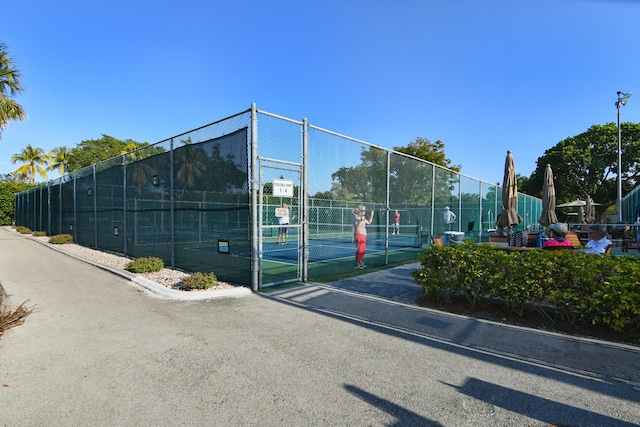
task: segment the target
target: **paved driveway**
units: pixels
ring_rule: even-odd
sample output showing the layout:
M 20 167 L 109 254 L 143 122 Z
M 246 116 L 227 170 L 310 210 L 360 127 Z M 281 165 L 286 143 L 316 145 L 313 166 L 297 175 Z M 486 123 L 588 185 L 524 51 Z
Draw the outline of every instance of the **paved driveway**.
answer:
M 0 230 L 0 280 L 15 305 L 26 300 L 38 307 L 24 325 L 10 330 L 0 339 L 0 426 L 90 425 L 315 426 L 542 426 L 553 424 L 589 426 L 628 426 L 640 424 L 640 348 L 590 340 L 581 340 L 446 314 L 337 286 L 313 284 L 243 297 L 193 301 L 180 301 L 157 298 L 127 280 L 4 230 Z

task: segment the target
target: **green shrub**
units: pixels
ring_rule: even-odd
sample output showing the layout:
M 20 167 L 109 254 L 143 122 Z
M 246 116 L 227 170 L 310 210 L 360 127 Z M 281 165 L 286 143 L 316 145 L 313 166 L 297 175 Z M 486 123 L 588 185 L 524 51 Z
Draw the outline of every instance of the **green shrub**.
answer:
M 454 295 L 459 296 L 464 295 L 472 306 L 480 306 L 489 302 L 499 302 L 504 310 L 522 316 L 526 307 L 532 307 L 545 318 L 571 324 L 594 325 L 605 325 L 618 332 L 631 333 L 640 328 L 640 265 L 637 258 L 630 256 L 602 257 L 580 252 L 535 250 L 529 251 L 508 252 L 491 245 L 466 242 L 462 245 L 443 247 L 432 245 L 419 258 L 422 268 L 412 273 L 414 281 L 422 287 L 429 298 L 446 302 Z
M 73 241 L 73 236 L 69 234 L 60 234 L 52 236 L 51 236 L 49 240 L 49 243 L 54 244 L 63 244 L 72 243 Z
M 184 278 L 182 286 L 185 290 L 204 289 L 208 289 L 214 286 L 218 286 L 219 282 L 216 276 L 213 272 L 206 274 L 198 272 L 188 276 Z
M 16 226 L 16 231 L 21 234 L 33 234 L 33 231 L 28 228 L 29 227 L 22 226 L 18 226 L 17 228 Z
M 46 231 L 35 231 L 34 233 L 33 231 L 33 236 L 38 237 L 45 237 L 47 235 Z
M 37 185 L 11 182 L 0 182 L 0 224 L 5 225 L 13 224 L 14 218 L 14 208 L 15 196 L 16 194 L 31 188 L 37 187 Z
M 156 272 L 162 270 L 164 267 L 164 263 L 161 258 L 153 257 L 140 257 L 142 258 L 137 258 L 132 261 L 126 266 L 126 270 L 135 273 L 139 273 Z

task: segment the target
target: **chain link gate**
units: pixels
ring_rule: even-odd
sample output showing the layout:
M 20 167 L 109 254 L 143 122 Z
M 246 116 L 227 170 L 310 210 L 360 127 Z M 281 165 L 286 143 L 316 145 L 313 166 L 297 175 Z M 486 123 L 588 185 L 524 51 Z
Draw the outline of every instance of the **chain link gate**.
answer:
M 258 157 L 259 182 L 258 231 L 259 286 L 266 286 L 299 281 L 303 278 L 304 249 L 302 185 L 302 164 L 272 159 Z

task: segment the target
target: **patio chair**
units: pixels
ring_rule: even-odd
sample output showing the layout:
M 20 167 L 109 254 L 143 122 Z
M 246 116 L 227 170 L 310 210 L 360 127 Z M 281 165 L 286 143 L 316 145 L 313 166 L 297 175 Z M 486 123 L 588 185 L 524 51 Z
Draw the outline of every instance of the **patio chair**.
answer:
M 583 243 L 581 242 L 577 233 L 570 231 L 565 235 L 565 238 L 569 239 L 571 241 L 572 245 L 574 248 L 583 246 Z
M 630 250 L 638 250 L 640 253 L 640 247 L 635 231 L 629 227 L 626 227 L 625 232 L 623 236 L 622 249 L 622 253 L 626 253 Z

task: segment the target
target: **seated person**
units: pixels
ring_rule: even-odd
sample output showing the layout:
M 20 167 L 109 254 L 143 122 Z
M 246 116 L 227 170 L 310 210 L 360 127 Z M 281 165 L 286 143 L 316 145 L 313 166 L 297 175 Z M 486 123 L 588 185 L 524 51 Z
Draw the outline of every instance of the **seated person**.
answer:
M 589 236 L 590 240 L 586 243 L 586 249 L 581 250 L 586 253 L 591 253 L 599 255 L 603 255 L 607 249 L 612 243 L 609 239 L 606 238 L 606 229 L 604 225 L 600 224 L 594 224 L 589 226 Z
M 568 225 L 565 223 L 554 223 L 549 226 L 551 238 L 543 243 L 543 248 L 552 247 L 572 247 L 572 243 L 569 239 L 565 238 L 568 231 Z

